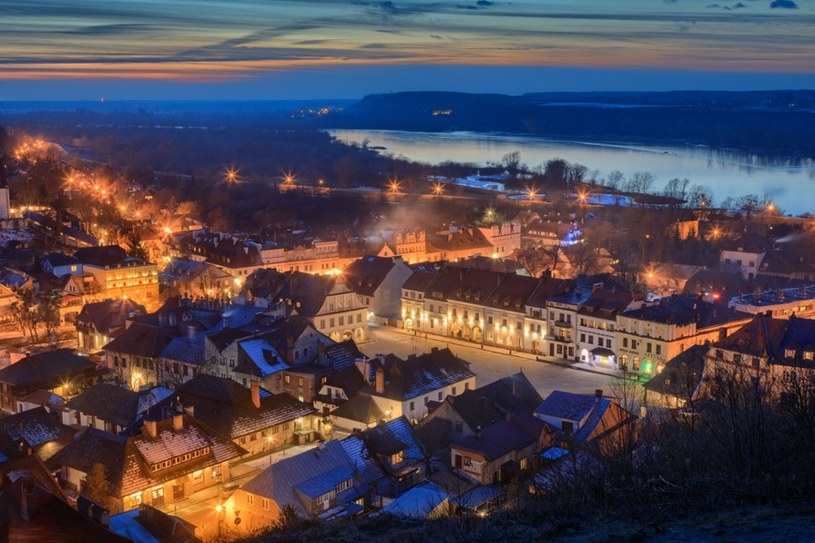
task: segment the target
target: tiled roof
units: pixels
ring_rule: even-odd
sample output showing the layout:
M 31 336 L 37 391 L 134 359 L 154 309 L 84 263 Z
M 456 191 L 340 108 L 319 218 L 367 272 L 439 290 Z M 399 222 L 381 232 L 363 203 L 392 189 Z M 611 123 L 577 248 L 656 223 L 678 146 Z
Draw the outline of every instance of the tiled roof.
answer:
M 335 371 L 339 371 L 345 368 L 353 366 L 357 359 L 365 359 L 369 358 L 360 351 L 353 339 L 349 339 L 338 343 L 326 345 L 315 361 L 315 364 L 324 365 L 331 368 Z
M 34 404 L 42 406 L 56 406 L 64 403 L 64 399 L 63 397 L 45 389 L 39 389 L 24 397 L 17 400 L 20 402 Z
M 358 394 L 342 404 L 330 414 L 334 417 L 359 422 L 363 427 L 382 419 L 386 416 L 385 415 L 370 396 L 366 394 Z
M 424 292 L 435 276 L 436 271 L 426 271 L 414 270 L 411 276 L 407 279 L 402 288 L 404 289 Z
M 72 399 L 66 403 L 65 408 L 75 410 L 86 415 L 93 416 L 107 422 L 111 422 L 125 427 L 135 422 L 138 415 L 137 409 L 139 402 L 139 393 L 109 383 L 98 383 Z
M 153 358 L 158 357 L 174 338 L 180 335 L 171 328 L 142 323 L 137 320 L 130 325 L 123 333 L 104 346 L 104 352 L 124 353 Z
M 160 353 L 160 356 L 165 359 L 182 362 L 187 364 L 205 366 L 205 332 L 196 332 L 192 337 L 188 334 L 174 338 L 167 345 Z
M 375 292 L 393 268 L 395 264 L 392 258 L 388 258 L 372 256 L 365 256 L 349 264 L 343 271 L 343 275 L 349 287 L 358 294 L 365 296 L 373 296 Z
M 61 423 L 58 412 L 49 413 L 46 408 L 41 406 L 34 409 L 0 418 L 0 432 L 6 439 L 12 443 L 22 439 L 31 447 L 37 447 L 46 443 L 67 438 L 74 434 L 75 430 Z
M 195 418 L 201 421 L 219 433 L 233 439 L 303 417 L 311 415 L 315 411 L 312 407 L 284 393 L 264 396 L 260 398 L 260 408 L 255 407 L 251 399 L 251 391 L 233 380 L 199 373 L 192 379 L 179 387 L 173 396 L 161 401 L 152 412 L 168 412 L 179 397 L 183 406 L 193 406 Z
M 536 408 L 535 413 L 541 415 L 572 421 L 581 421 L 590 413 L 595 406 L 597 399 L 594 395 L 588 394 L 577 394 L 563 391 L 555 390 Z
M 239 349 L 247 356 L 243 357 L 239 357 L 239 361 L 235 369 L 236 372 L 252 375 L 263 378 L 267 377 L 275 373 L 288 369 L 288 365 L 280 356 L 276 349 L 265 339 L 251 339 L 239 341 Z
M 713 348 L 728 350 L 747 355 L 766 358 L 770 364 L 775 364 L 802 367 L 815 368 L 815 361 L 804 359 L 804 352 L 815 353 L 815 320 L 803 319 L 793 316 L 788 319 L 778 319 L 759 315 L 754 317 L 751 321 L 729 336 L 713 344 Z M 789 350 L 794 356 L 787 356 Z
M 352 478 L 353 472 L 346 466 L 330 469 L 295 485 L 294 489 L 311 499 L 314 499 L 333 490 L 341 482 L 346 481 Z
M 113 487 L 113 493 L 121 492 L 123 470 L 125 458 L 127 438 L 91 427 L 76 436 L 74 440 L 49 459 L 48 464 L 49 468 L 54 469 L 63 466 L 70 467 L 87 474 L 96 462 L 105 465 L 107 478 Z
M 354 464 L 338 441 L 329 441 L 320 448 L 310 450 L 292 457 L 286 458 L 273 464 L 244 485 L 241 489 L 252 494 L 273 499 L 281 509 L 286 505 L 292 505 L 300 515 L 311 517 L 311 510 L 306 508 L 303 501 L 297 496 L 295 488 L 299 485 L 327 473 L 340 474 L 337 468 L 343 469 L 345 473 L 354 473 Z M 342 482 L 338 480 L 334 484 Z
M 684 326 L 696 322 L 697 329 L 724 324 L 730 322 L 751 318 L 749 314 L 731 309 L 723 305 L 706 302 L 695 298 L 678 295 L 673 295 L 668 298 L 661 298 L 657 304 L 621 313 L 621 316 L 639 320 Z
M 488 461 L 492 461 L 506 454 L 529 446 L 537 442 L 546 425 L 543 421 L 537 421 L 538 427 L 537 437 L 511 421 L 502 420 L 481 430 L 480 437 L 478 433 L 455 440 L 451 446 L 455 449 L 464 449 L 483 454 Z
M 123 300 L 110 300 L 85 304 L 76 319 L 77 324 L 82 325 L 93 325 L 96 330 L 107 335 L 117 334 L 124 329 L 126 321 L 133 316 L 137 314 L 145 314 L 145 308 L 139 304 L 130 299 Z
M 425 518 L 441 505 L 449 498 L 448 493 L 436 485 L 430 482 L 424 482 L 412 488 L 391 502 L 382 509 L 382 513 L 415 518 Z
M 523 373 L 517 373 L 476 389 L 467 390 L 457 396 L 451 396 L 447 399 L 455 410 L 473 431 L 479 426 L 484 428 L 505 418 L 507 414 L 520 413 L 532 413 L 542 401 L 541 397 Z
M 475 376 L 469 368 L 469 363 L 457 357 L 447 348 L 439 350 L 434 348 L 431 352 L 416 356 L 411 356 L 406 360 L 402 361 L 395 357 L 386 358 L 385 369 L 385 387 L 384 396 L 390 398 L 403 401 L 432 392 Z M 378 360 L 374 359 L 371 364 L 372 368 L 379 364 Z
M 21 387 L 31 383 L 44 382 L 70 376 L 74 374 L 88 372 L 96 368 L 96 364 L 86 357 L 78 356 L 72 349 L 59 349 L 54 351 L 48 351 L 26 357 L 0 370 L 0 382 L 14 386 Z

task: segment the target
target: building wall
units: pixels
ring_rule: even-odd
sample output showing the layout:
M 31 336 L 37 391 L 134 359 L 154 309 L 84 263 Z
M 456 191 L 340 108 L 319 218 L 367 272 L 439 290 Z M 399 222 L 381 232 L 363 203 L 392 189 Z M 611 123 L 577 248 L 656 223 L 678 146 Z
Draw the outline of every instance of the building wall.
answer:
M 151 263 L 141 266 L 108 267 L 102 268 L 90 265 L 85 265 L 85 271 L 93 274 L 100 287 L 99 299 L 120 299 L 126 297 L 132 299 L 150 311 L 158 307 L 159 303 L 158 274 L 156 264 Z

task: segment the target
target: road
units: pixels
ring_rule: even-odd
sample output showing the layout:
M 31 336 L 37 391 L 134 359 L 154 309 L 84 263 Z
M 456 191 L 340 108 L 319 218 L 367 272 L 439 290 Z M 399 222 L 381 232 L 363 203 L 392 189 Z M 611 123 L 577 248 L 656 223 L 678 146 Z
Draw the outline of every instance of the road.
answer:
M 579 393 L 592 393 L 597 389 L 603 389 L 609 395 L 615 380 L 609 376 L 534 360 L 530 358 L 483 350 L 477 345 L 463 345 L 459 342 L 449 343 L 443 339 L 435 339 L 409 335 L 395 329 L 386 327 L 372 326 L 370 330 L 371 341 L 359 346 L 362 352 L 369 356 L 392 353 L 404 359 L 410 354 L 422 354 L 430 351 L 432 347 L 443 348 L 449 346 L 453 353 L 471 363 L 471 369 L 477 374 L 477 386 L 482 386 L 522 370 L 544 399 L 553 390 L 564 390 Z

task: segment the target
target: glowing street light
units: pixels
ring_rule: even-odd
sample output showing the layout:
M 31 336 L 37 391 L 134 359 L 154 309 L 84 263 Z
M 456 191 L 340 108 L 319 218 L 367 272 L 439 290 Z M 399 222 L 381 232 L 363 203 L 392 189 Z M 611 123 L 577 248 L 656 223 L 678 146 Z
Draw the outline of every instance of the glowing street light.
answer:
M 529 188 L 527 192 L 527 194 L 530 199 L 534 199 L 537 197 L 537 193 L 535 189 L 533 188 Z
M 229 183 L 236 183 L 238 180 L 238 170 L 232 167 L 225 170 L 225 180 Z
M 766 207 L 767 212 L 772 214 L 773 213 L 776 211 L 776 207 L 774 203 L 773 202 L 769 202 Z
M 390 192 L 395 193 L 399 191 L 400 187 L 400 186 L 399 182 L 395 180 L 391 180 L 389 184 L 389 188 Z
M 435 183 L 433 186 L 433 194 L 438 196 L 442 194 L 444 189 L 443 184 L 439 183 Z
M 294 184 L 295 178 L 295 177 L 291 172 L 287 172 L 284 176 L 284 182 L 285 184 L 290 186 Z

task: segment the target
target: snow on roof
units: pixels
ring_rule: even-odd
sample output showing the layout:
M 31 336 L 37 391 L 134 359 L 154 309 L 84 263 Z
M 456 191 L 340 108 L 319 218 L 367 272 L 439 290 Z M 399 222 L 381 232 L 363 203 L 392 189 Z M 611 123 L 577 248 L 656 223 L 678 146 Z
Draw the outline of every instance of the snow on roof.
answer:
M 288 369 L 288 365 L 283 360 L 275 348 L 264 339 L 254 339 L 240 342 L 240 346 L 249 358 L 261 372 L 261 377 L 266 377 L 275 373 Z
M 175 431 L 171 429 L 165 429 L 159 432 L 156 438 L 148 438 L 136 439 L 134 444 L 147 463 L 152 464 L 159 463 L 172 458 L 201 449 L 210 445 L 210 442 L 197 426 L 186 426 L 180 431 Z
M 424 518 L 428 516 L 448 498 L 448 494 L 443 489 L 432 483 L 426 482 L 412 488 L 386 506 L 381 510 L 383 513 L 418 518 Z
M 151 407 L 166 398 L 172 395 L 173 391 L 171 389 L 161 386 L 156 386 L 144 392 L 140 392 L 138 401 L 137 414 L 143 413 Z
M 313 499 L 323 495 L 335 489 L 339 484 L 352 478 L 353 474 L 349 470 L 344 467 L 336 467 L 325 472 L 319 474 L 294 486 L 295 489 L 309 498 Z

